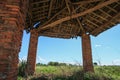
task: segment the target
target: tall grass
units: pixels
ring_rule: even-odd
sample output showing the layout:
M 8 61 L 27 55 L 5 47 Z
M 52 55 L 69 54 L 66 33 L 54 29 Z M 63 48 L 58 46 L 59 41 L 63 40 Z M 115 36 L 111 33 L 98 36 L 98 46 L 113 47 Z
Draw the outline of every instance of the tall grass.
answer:
M 64 66 L 36 66 L 36 68 L 35 75 L 31 77 L 29 77 L 29 80 L 120 80 L 120 66 L 95 66 L 95 73 L 85 73 L 82 71 L 82 67 L 80 66 L 71 66 L 68 65 Z M 25 80 L 23 79 L 18 79 L 21 80 Z
M 18 76 L 25 77 L 26 73 L 25 75 L 25 71 L 27 63 L 25 60 L 21 60 L 23 61 L 20 61 L 18 71 Z

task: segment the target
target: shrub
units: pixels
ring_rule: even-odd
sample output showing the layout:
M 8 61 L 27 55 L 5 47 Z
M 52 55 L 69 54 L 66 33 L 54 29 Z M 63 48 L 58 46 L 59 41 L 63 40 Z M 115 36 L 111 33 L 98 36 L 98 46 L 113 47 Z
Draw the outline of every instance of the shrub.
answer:
M 25 60 L 22 60 L 19 64 L 18 72 L 18 76 L 24 77 L 25 75 L 25 71 L 27 63 Z

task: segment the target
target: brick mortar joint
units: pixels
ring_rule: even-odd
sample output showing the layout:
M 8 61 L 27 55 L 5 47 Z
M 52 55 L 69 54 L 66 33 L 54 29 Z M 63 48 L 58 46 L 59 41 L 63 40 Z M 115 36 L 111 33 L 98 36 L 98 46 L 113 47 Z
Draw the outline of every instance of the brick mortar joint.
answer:
M 2 17 L 2 20 L 0 21 L 4 20 L 4 21 L 6 20 L 10 21 L 15 22 L 18 27 L 20 27 L 24 28 L 26 23 L 25 24 L 26 16 L 27 8 L 26 10 L 27 7 L 24 2 L 26 1 L 22 2 L 22 0 L 19 1 L 14 1 L 19 4 L 19 5 L 10 4 L 10 2 L 15 2 L 13 1 L 15 0 L 11 1 L 7 1 L 6 4 L 3 0 L 2 2 L 4 3 L 2 3 L 4 6 L 5 7 L 1 10 L 0 8 L 0 13 L 1 13 L 0 17 Z M 15 15 L 18 17 L 14 17 L 10 15 Z M 25 5 L 22 6 L 20 5 L 20 3 Z

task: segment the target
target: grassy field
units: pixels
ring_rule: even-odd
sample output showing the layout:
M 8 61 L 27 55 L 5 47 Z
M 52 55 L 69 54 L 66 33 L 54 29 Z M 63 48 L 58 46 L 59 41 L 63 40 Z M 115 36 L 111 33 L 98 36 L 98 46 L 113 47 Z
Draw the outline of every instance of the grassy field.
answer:
M 34 74 L 34 76 L 30 76 L 29 75 L 28 80 L 120 80 L 120 66 L 97 66 L 93 67 L 95 68 L 95 73 L 86 73 L 84 74 L 82 70 L 82 67 L 80 66 L 36 66 L 35 76 Z M 25 80 L 25 78 L 19 77 L 18 76 L 18 80 Z

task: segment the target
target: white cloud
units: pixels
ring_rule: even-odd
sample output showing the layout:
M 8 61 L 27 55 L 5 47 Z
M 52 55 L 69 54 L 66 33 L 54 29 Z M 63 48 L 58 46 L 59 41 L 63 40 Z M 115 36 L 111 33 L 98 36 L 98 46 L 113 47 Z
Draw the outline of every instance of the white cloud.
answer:
M 112 61 L 113 65 L 120 65 L 120 59 L 117 59 Z
M 36 63 L 47 63 L 47 60 L 39 56 L 37 56 Z
M 47 60 L 41 57 L 37 56 L 36 57 L 36 63 L 47 63 Z M 21 61 L 23 60 L 27 61 L 27 56 L 22 56 L 24 57 L 18 59 Z
M 101 47 L 103 45 L 97 44 L 96 43 L 95 47 Z

